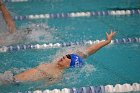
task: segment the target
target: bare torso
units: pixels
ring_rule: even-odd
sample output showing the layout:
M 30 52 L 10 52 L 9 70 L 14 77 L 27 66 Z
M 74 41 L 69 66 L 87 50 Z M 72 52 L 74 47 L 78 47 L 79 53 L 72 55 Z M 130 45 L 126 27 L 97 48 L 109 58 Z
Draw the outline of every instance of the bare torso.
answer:
M 28 70 L 24 72 L 14 76 L 15 80 L 21 82 L 35 81 L 43 79 L 54 80 L 56 80 L 60 78 L 63 72 L 64 71 L 58 68 L 56 63 L 45 63 L 47 64 L 42 64 L 34 68 Z

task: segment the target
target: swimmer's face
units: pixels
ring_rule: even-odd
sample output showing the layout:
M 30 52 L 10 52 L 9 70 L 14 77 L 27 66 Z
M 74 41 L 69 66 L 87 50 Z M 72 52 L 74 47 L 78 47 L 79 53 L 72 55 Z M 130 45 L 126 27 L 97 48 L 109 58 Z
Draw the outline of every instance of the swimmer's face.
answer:
M 64 68 L 68 68 L 70 65 L 71 60 L 70 55 L 65 55 L 67 56 L 63 56 L 58 62 L 58 65 Z

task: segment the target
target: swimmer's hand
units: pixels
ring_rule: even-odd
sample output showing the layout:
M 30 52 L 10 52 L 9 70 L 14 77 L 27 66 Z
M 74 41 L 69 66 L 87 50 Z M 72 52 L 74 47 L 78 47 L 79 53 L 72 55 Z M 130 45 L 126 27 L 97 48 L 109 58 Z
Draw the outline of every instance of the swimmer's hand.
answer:
M 115 37 L 116 32 L 113 32 L 112 29 L 109 35 L 106 31 L 106 40 L 109 44 L 110 43 L 113 37 L 114 35 Z

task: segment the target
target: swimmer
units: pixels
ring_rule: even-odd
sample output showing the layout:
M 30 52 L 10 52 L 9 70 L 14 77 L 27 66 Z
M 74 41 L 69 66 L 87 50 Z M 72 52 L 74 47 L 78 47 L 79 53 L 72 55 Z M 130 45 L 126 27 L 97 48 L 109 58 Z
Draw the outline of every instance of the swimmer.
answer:
M 0 12 L 2 13 L 3 17 L 3 18 L 5 21 L 8 29 L 7 30 L 9 31 L 0 33 L 0 46 L 5 46 L 16 43 L 23 42 L 25 40 L 26 40 L 28 34 L 31 34 L 32 30 L 33 29 L 27 28 L 23 30 L 25 31 L 16 31 L 16 27 L 11 15 L 10 14 L 10 13 L 2 1 L 3 0 L 0 0 Z
M 0 0 L 0 12 L 2 12 L 3 18 L 4 19 L 8 29 L 8 32 L 2 33 L 1 32 L 0 39 L 0 45 L 5 45 L 6 41 L 6 38 L 11 34 L 15 33 L 16 31 L 16 27 L 14 22 L 9 12 L 2 1 L 3 0 Z
M 2 1 L 3 0 L 0 0 L 0 10 L 2 13 L 4 19 L 7 25 L 9 32 L 9 33 L 13 33 L 16 32 L 16 27 L 14 22 L 9 12 L 6 8 Z
M 63 71 L 67 68 L 71 68 L 82 67 L 83 63 L 83 59 L 88 57 L 89 56 L 93 54 L 103 47 L 107 45 L 111 42 L 112 39 L 115 34 L 116 33 L 111 31 L 109 35 L 106 31 L 106 40 L 104 41 L 102 41 L 96 44 L 94 44 L 86 48 L 85 47 L 85 52 L 82 52 L 78 51 L 77 53 L 68 54 L 64 56 L 55 62 L 49 63 L 45 63 L 33 68 L 20 73 L 16 75 L 14 75 L 10 72 L 5 72 L 2 76 L 1 74 L 0 81 L 4 84 L 10 83 L 27 82 L 34 82 L 40 80 L 47 80 L 52 83 L 56 82 L 62 77 Z
M 3 2 L 1 1 L 3 0 L 0 0 L 0 10 L 2 13 L 4 19 L 6 23 L 9 30 L 9 33 L 15 33 L 16 31 L 16 27 L 11 15 L 10 14 L 8 10 L 5 6 Z M 25 31 L 25 33 L 29 34 L 29 32 L 30 34 L 32 30 L 30 28 L 26 28 Z

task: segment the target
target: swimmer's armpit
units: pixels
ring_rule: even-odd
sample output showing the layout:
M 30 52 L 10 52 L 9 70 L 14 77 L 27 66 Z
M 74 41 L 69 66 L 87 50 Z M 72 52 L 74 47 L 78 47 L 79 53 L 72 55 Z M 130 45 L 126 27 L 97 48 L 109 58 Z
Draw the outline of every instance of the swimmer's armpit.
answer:
M 59 82 L 61 78 L 49 78 L 48 83 L 47 81 L 48 85 L 49 85 Z

